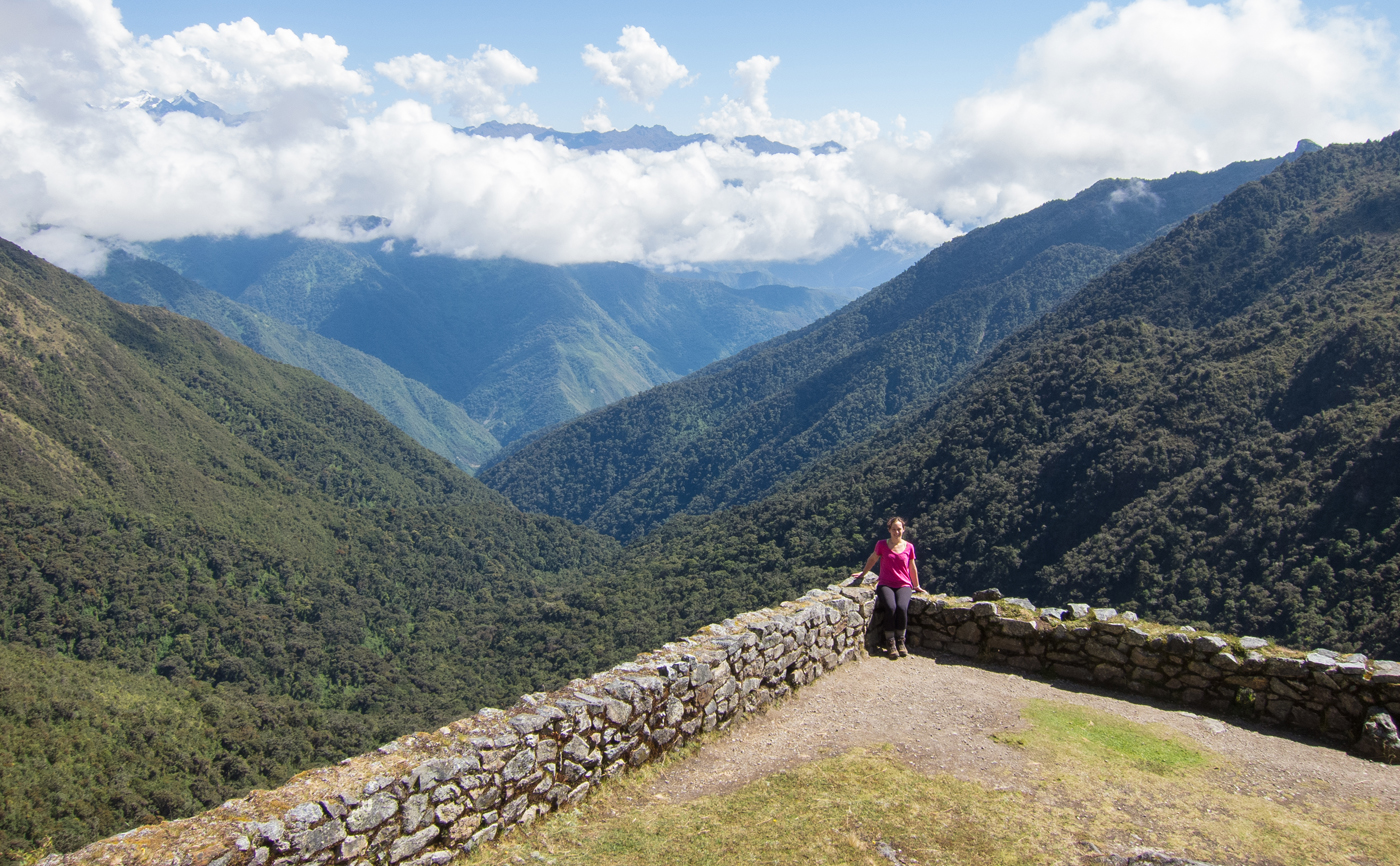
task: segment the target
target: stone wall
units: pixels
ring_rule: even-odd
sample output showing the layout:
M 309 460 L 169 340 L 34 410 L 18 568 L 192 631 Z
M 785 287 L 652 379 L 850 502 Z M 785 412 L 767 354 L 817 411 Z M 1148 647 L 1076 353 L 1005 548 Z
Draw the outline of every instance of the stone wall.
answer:
M 1352 745 L 1360 740 L 1373 713 L 1400 714 L 1400 663 L 1371 659 L 1359 654 L 1343 655 L 1322 648 L 1308 653 L 1277 647 L 1263 639 L 1206 633 L 1139 622 L 1135 614 L 1074 603 L 1065 608 L 1039 609 L 1024 599 L 1003 599 L 998 591 L 990 590 L 965 598 L 915 596 L 911 603 L 910 645 L 1005 665 L 1025 672 L 1074 680 L 1217 712 L 1230 712 Z M 1388 757 L 1385 746 L 1377 757 Z
M 868 588 L 815 590 L 776 609 L 748 613 L 552 693 L 529 694 L 510 710 L 487 709 L 430 733 L 415 733 L 333 767 L 302 773 L 275 791 L 258 791 L 197 816 L 136 829 L 69 854 L 47 857 L 39 866 L 87 863 L 198 866 L 289 866 L 336 864 L 359 866 L 440 866 L 464 852 L 584 798 L 601 781 L 643 764 L 705 732 L 720 729 L 861 654 L 874 605 Z
M 41 862 L 41 866 L 74 866 L 87 863 L 189 866 L 440 866 L 459 854 L 583 799 L 600 781 L 646 763 L 703 733 L 721 728 L 864 653 L 879 634 L 871 588 L 833 586 L 772 609 L 745 614 L 554 692 L 529 695 L 508 711 L 487 709 L 430 733 L 415 733 L 333 767 L 303 773 L 275 791 L 259 791 L 192 818 L 144 827 Z M 1372 744 L 1378 758 L 1400 759 L 1400 746 L 1390 714 L 1400 712 L 1400 664 L 1320 651 L 1307 654 L 1272 646 L 1267 641 L 1164 628 L 1109 609 L 1041 609 L 989 589 L 973 598 L 914 596 L 909 645 L 1217 711 L 1234 711 L 1347 744 Z

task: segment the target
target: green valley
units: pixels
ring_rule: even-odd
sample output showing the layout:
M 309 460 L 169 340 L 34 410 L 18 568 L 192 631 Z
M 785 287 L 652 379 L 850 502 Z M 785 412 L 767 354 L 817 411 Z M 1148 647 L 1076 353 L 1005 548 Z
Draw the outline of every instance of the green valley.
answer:
M 672 396 L 691 386 L 722 396 L 733 418 L 770 393 L 837 405 L 855 391 L 805 391 L 788 384 L 838 354 L 823 382 L 884 381 L 878 393 L 893 400 L 876 422 L 843 428 L 742 503 L 707 514 L 673 513 L 666 484 L 628 488 L 660 525 L 628 544 L 558 517 L 527 513 L 395 428 L 368 406 L 310 373 L 266 359 L 203 325 L 157 307 L 123 305 L 8 243 L 0 254 L 0 735 L 15 759 L 0 771 L 0 797 L 26 808 L 0 825 L 4 851 L 30 850 L 48 835 L 66 849 L 143 821 L 189 813 L 298 771 L 594 671 L 741 611 L 772 605 L 840 577 L 862 561 L 890 512 L 908 517 L 927 586 L 961 592 L 990 585 L 1046 603 L 1081 599 L 1154 618 L 1393 658 L 1400 649 L 1400 278 L 1400 136 L 1303 155 L 1134 250 L 1130 239 L 1059 232 L 1105 210 L 1116 184 L 998 232 L 975 233 L 859 304 L 861 334 L 899 334 L 925 268 L 945 274 L 932 309 L 955 323 L 940 333 L 963 350 L 926 361 L 924 385 L 894 388 L 877 339 L 849 357 L 838 340 L 803 342 L 851 317 L 836 316 L 665 389 Z M 636 431 L 683 417 L 685 435 L 701 440 L 713 417 L 672 397 L 670 403 L 629 400 Z M 571 460 L 546 465 L 570 490 L 605 481 L 591 455 L 607 442 L 583 437 Z M 766 357 L 771 376 L 707 391 L 727 370 L 752 370 Z M 980 343 L 965 342 L 975 321 L 997 322 Z M 1002 262 L 1003 277 L 986 282 L 985 262 Z M 636 294 L 596 302 L 632 305 Z
M 1285 161 L 1281 158 L 1230 165 L 1210 174 L 1182 173 L 1157 181 L 1103 180 L 1068 201 L 1057 201 L 975 231 L 939 247 L 913 267 L 823 321 L 747 350 L 682 380 L 652 390 L 552 430 L 485 471 L 481 478 L 525 508 L 563 516 L 624 540 L 636 538 L 678 513 L 702 514 L 759 499 L 783 479 L 831 453 L 861 441 L 939 396 L 1007 337 L 1047 313 L 1130 250 Z M 1294 156 L 1316 146 L 1305 141 Z
M 624 264 L 586 264 L 557 267 L 507 259 L 475 260 L 416 254 L 411 245 L 390 240 L 349 244 L 279 235 L 265 238 L 191 238 L 148 245 L 148 254 L 197 283 L 289 325 L 326 336 L 370 355 L 455 403 L 506 446 L 538 430 L 679 377 L 744 348 L 809 323 L 843 305 L 844 298 L 824 291 L 782 286 L 735 289 L 716 282 L 680 278 Z

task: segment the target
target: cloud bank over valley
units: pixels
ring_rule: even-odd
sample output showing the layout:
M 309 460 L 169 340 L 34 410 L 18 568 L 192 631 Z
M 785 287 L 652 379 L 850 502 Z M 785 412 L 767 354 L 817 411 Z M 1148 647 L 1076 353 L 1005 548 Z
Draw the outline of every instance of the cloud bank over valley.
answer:
M 1152 177 L 1288 152 L 1301 136 L 1327 142 L 1364 140 L 1400 127 L 1396 52 L 1389 24 L 1348 8 L 1320 14 L 1292 0 L 1248 0 L 1196 6 L 1177 0 L 1143 0 L 1118 8 L 1091 2 L 1024 47 L 1012 74 L 961 100 L 941 131 L 910 131 L 899 117 L 882 122 L 845 107 L 808 119 L 785 117 L 769 98 L 769 83 L 783 74 L 780 55 L 736 58 L 725 94 L 687 129 L 715 137 L 668 151 L 570 149 L 550 139 L 483 137 L 453 130 L 486 122 L 539 124 L 527 101 L 529 88 L 547 87 L 531 58 L 484 43 L 457 56 L 401 55 L 354 69 L 334 36 L 265 29 L 253 19 L 193 26 L 156 38 L 133 36 L 110 0 L 0 0 L 0 233 L 65 267 L 90 272 L 101 267 L 109 245 L 203 234 L 298 232 L 306 236 L 407 242 L 425 252 L 471 257 L 511 256 L 547 264 L 626 260 L 652 266 L 819 259 L 864 238 L 912 249 L 932 247 L 966 230 L 1074 192 L 1103 176 Z M 697 77 L 639 22 L 623 28 L 615 47 L 581 44 L 578 70 L 622 100 L 648 109 Z M 188 92 L 228 114 L 146 110 L 152 99 L 178 100 Z M 579 106 L 580 128 L 610 130 L 605 98 Z M 734 139 L 758 135 L 798 148 L 798 153 L 758 153 Z M 379 103 L 386 81 L 409 97 Z M 366 234 L 360 214 L 388 220 Z

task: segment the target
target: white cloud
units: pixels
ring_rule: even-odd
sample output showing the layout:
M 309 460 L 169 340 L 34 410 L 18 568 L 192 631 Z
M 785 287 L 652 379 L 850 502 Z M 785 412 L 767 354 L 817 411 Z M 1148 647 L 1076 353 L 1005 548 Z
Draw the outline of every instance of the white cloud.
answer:
M 216 28 L 199 26 L 156 40 L 135 40 L 109 4 L 17 1 L 42 7 L 0 50 L 0 74 L 25 90 L 0 86 L 0 233 L 41 250 L 61 263 L 91 269 L 100 249 L 90 238 L 134 242 L 195 234 L 268 233 L 288 230 L 339 237 L 344 215 L 375 214 L 393 221 L 379 236 L 435 252 L 480 256 L 515 256 L 543 262 L 622 260 L 666 264 L 686 261 L 795 259 L 828 254 L 871 232 L 902 232 L 909 242 L 932 244 L 953 234 L 931 214 L 915 212 L 896 190 L 875 188 L 855 178 L 852 154 L 756 156 L 743 148 L 696 144 L 671 153 L 571 151 L 550 141 L 481 138 L 456 134 L 423 103 L 407 99 L 365 117 L 348 108 L 371 90 L 362 74 L 344 68 L 345 50 L 328 38 L 264 32 L 249 20 Z M 484 47 L 468 60 L 401 57 L 380 65 L 380 73 L 435 99 L 451 100 L 468 119 L 511 118 L 510 89 L 534 81 L 536 73 L 508 52 Z M 187 90 L 259 113 L 236 127 L 177 111 L 158 120 L 139 109 L 98 109 L 142 90 L 174 95 Z M 589 120 L 594 129 L 609 126 L 601 100 Z M 661 85 L 638 83 L 634 90 L 644 96 Z M 300 101 L 302 111 L 271 110 Z
M 492 119 L 506 123 L 538 123 L 538 117 L 525 104 L 511 105 L 508 96 L 513 89 L 534 83 L 539 78 L 537 69 L 526 65 L 511 52 L 482 44 L 470 59 L 464 60 L 448 55 L 447 61 L 439 61 L 424 53 L 395 57 L 389 61 L 375 64 L 375 71 L 407 90 L 427 95 L 435 102 L 449 102 L 455 115 L 465 120 L 468 125 L 477 125 Z
M 1011 84 L 962 100 L 948 129 L 922 142 L 884 143 L 880 160 L 870 159 L 867 180 L 878 185 L 902 176 L 911 201 L 957 223 L 979 223 L 1020 212 L 1053 197 L 1068 195 L 1104 176 L 1159 177 L 1181 169 L 1211 170 L 1232 161 L 1286 153 L 1304 136 L 1325 143 L 1378 137 L 1400 126 L 1400 97 L 1388 28 L 1347 10 L 1311 15 L 1298 0 L 1244 0 L 1197 6 L 1178 0 L 1140 0 L 1118 9 L 1097 1 L 1060 21 L 1022 51 Z
M 949 128 L 935 134 L 910 132 L 897 118 L 884 135 L 873 120 L 848 111 L 805 122 L 776 116 L 766 90 L 779 58 L 759 55 L 735 66 L 735 92 L 701 122 L 721 138 L 757 134 L 800 146 L 841 140 L 845 153 L 758 154 L 722 144 L 691 145 L 671 153 L 572 151 L 552 142 L 457 135 L 422 102 L 407 99 L 380 110 L 354 107 L 373 92 L 365 75 L 345 67 L 346 50 L 328 37 L 264 31 L 249 19 L 216 27 L 200 25 L 154 40 L 133 38 L 108 0 L 0 0 L 0 188 L 0 233 L 62 263 L 91 271 L 105 243 L 206 234 L 301 232 L 337 237 L 346 215 L 375 214 L 393 220 L 377 237 L 455 255 L 513 256 L 544 262 L 625 260 L 665 265 L 713 261 L 811 259 L 873 234 L 906 244 L 934 245 L 969 227 L 1075 192 L 1102 176 L 1152 176 L 1285 152 L 1304 135 L 1323 142 L 1374 138 L 1400 125 L 1400 93 L 1388 29 L 1347 11 L 1312 17 L 1293 0 L 1244 0 L 1198 7 L 1174 0 L 1141 0 L 1118 10 L 1091 4 L 1026 47 L 1011 81 L 962 101 Z M 484 48 L 467 60 L 407 56 L 383 64 L 405 86 L 460 107 L 463 117 L 512 117 L 511 90 L 535 81 L 535 71 L 504 50 Z M 188 89 L 234 112 L 259 112 L 237 128 L 178 111 L 156 120 L 140 109 L 105 109 L 143 89 L 172 98 Z M 585 125 L 604 129 L 607 105 L 600 100 Z
M 34 254 L 60 265 L 70 271 L 84 277 L 100 274 L 105 268 L 109 252 L 108 245 L 70 228 L 62 227 L 47 227 L 39 230 L 23 238 L 23 246 Z
M 599 97 L 593 111 L 581 119 L 583 130 L 588 131 L 594 131 L 605 132 L 614 129 L 613 125 L 606 113 L 607 104 L 604 98 Z
M 834 140 L 848 147 L 876 139 L 880 132 L 878 123 L 855 112 L 844 110 L 830 112 L 814 122 L 775 118 L 767 100 L 767 83 L 781 58 L 756 55 L 737 64 L 731 73 L 742 94 L 735 99 L 725 95 L 715 112 L 701 117 L 697 124 L 697 129 L 728 139 L 740 136 L 759 135 L 798 147 L 816 145 Z
M 673 58 L 665 47 L 658 44 L 645 28 L 634 26 L 625 26 L 617 42 L 621 50 L 613 52 L 605 52 L 590 44 L 586 45 L 582 56 L 583 64 L 594 71 L 597 82 L 616 88 L 624 99 L 642 104 L 650 112 L 656 101 L 673 83 L 683 87 L 695 81 L 686 68 Z
M 213 27 L 203 23 L 157 39 L 136 38 L 122 26 L 119 12 L 106 0 L 0 0 L 0 19 L 7 22 L 0 39 L 0 76 L 19 83 L 40 103 L 61 111 L 82 104 L 108 105 L 144 90 L 169 99 L 191 90 L 229 110 L 304 111 L 308 105 L 340 111 L 343 98 L 373 92 L 364 75 L 343 66 L 348 50 L 330 38 L 308 34 L 299 37 L 284 28 L 267 34 L 250 18 Z

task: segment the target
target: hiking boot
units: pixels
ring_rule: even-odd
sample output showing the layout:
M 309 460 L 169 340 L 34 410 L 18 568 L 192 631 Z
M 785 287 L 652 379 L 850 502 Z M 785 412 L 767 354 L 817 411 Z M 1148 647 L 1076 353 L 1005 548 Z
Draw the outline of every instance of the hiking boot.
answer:
M 893 633 L 887 633 L 885 640 L 885 649 L 888 656 L 893 659 L 899 657 L 899 648 Z
M 906 644 L 906 639 L 902 636 L 898 638 L 896 643 L 898 656 L 903 657 L 907 657 L 909 653 Z

